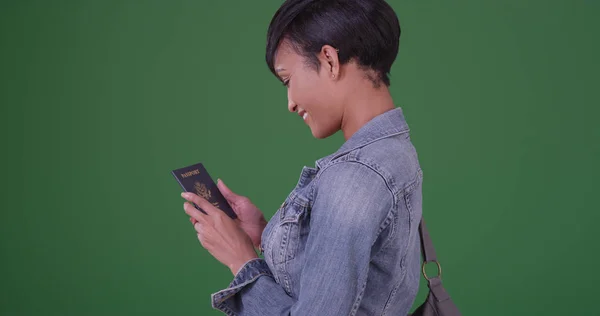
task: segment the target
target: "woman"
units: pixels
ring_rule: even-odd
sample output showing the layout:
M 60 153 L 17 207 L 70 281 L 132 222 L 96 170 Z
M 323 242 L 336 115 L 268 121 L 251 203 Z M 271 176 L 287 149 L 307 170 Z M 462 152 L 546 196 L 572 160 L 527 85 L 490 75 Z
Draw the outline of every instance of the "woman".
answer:
M 398 52 L 400 29 L 396 15 L 390 6 L 382 0 L 287 0 L 275 14 L 268 29 L 266 59 L 268 66 L 287 88 L 289 112 L 298 114 L 309 127 L 314 137 L 321 139 L 342 131 L 346 141 L 335 153 L 317 160 L 315 168 L 304 167 L 297 185 L 268 224 L 262 214 L 247 198 L 234 193 L 219 180 L 217 185 L 239 217 L 239 222 L 233 221 L 209 203 L 194 194 L 184 197 L 206 211 L 207 216 L 185 202 L 184 209 L 191 218 L 201 243 L 214 257 L 231 269 L 234 278 L 229 287 L 212 295 L 212 306 L 229 315 L 406 315 L 410 310 L 418 289 L 420 273 L 420 244 L 417 230 L 421 217 L 421 187 L 422 173 L 401 108 L 395 107 L 388 88 L 390 82 L 388 74 Z M 253 247 L 261 249 L 264 259 L 258 256 Z

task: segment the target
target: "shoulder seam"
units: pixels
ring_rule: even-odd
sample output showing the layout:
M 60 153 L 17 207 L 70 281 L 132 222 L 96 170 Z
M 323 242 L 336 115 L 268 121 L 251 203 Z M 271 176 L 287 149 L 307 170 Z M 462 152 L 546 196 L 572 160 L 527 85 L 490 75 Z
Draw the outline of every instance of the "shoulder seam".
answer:
M 396 208 L 398 201 L 397 196 L 391 188 L 386 178 L 377 170 L 364 162 L 352 159 L 354 160 L 335 161 L 329 164 L 323 168 L 321 172 L 315 179 L 316 184 L 312 188 L 313 191 L 319 187 L 319 181 L 322 173 L 323 173 L 332 166 L 340 164 L 353 163 L 361 165 L 367 168 L 372 171 L 380 177 L 383 181 L 391 198 L 392 203 L 390 208 L 384 218 L 380 224 L 376 235 L 373 244 L 370 246 L 372 247 L 381 234 L 389 225 L 393 223 L 394 212 L 392 211 Z M 311 196 L 315 196 L 315 192 L 311 192 Z M 389 236 L 390 240 L 393 236 L 393 233 Z M 313 201 L 310 201 L 314 203 L 314 199 L 310 199 Z

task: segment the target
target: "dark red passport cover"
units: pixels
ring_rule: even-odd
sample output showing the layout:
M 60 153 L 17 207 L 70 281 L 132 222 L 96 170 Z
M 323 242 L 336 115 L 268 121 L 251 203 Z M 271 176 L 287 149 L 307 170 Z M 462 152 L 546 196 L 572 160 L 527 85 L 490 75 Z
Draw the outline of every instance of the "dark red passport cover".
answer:
M 221 193 L 216 184 L 206 170 L 202 163 L 198 163 L 187 167 L 172 170 L 173 175 L 179 183 L 182 188 L 185 192 L 192 192 L 206 199 L 216 207 L 225 212 L 232 219 L 238 218 L 235 213 L 227 201 Z M 196 208 L 206 214 L 206 213 L 194 203 L 193 204 Z

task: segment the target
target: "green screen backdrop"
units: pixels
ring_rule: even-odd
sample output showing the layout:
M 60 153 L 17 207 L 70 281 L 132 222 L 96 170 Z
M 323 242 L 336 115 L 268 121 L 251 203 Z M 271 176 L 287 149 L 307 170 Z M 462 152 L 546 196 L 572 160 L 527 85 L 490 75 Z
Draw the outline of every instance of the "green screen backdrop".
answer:
M 344 142 L 341 132 L 325 140 L 314 139 L 306 125 L 287 110 L 285 89 L 270 73 L 264 61 L 265 33 L 271 17 L 282 1 L 90 1 L 0 1 L 0 107 L 2 147 L 2 193 L 0 217 L 0 315 L 221 315 L 210 307 L 210 294 L 228 286 L 232 274 L 201 247 L 182 207 L 179 187 L 169 171 L 202 161 L 214 178 L 222 178 L 237 193 L 251 197 L 269 219 L 297 182 L 302 167 L 336 150 Z M 392 71 L 392 93 L 398 106 L 404 109 L 424 172 L 424 212 L 442 266 L 444 284 L 464 315 L 593 315 L 600 279 L 597 272 L 600 172 L 599 75 L 600 2 L 593 0 L 537 1 L 514 0 L 494 1 L 394 1 L 390 1 L 400 18 L 402 29 L 400 53 Z M 416 303 L 423 301 L 427 290 L 423 281 Z

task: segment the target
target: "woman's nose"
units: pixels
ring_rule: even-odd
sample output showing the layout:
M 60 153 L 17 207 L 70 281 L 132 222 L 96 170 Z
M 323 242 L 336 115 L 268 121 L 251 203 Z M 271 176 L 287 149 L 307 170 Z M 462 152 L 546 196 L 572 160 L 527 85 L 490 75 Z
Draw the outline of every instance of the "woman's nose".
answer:
M 297 106 L 292 102 L 288 102 L 288 110 L 293 113 L 294 112 L 296 112 Z
M 288 91 L 288 110 L 291 112 L 296 112 L 297 106 L 293 100 L 292 99 L 290 95 L 289 88 Z

